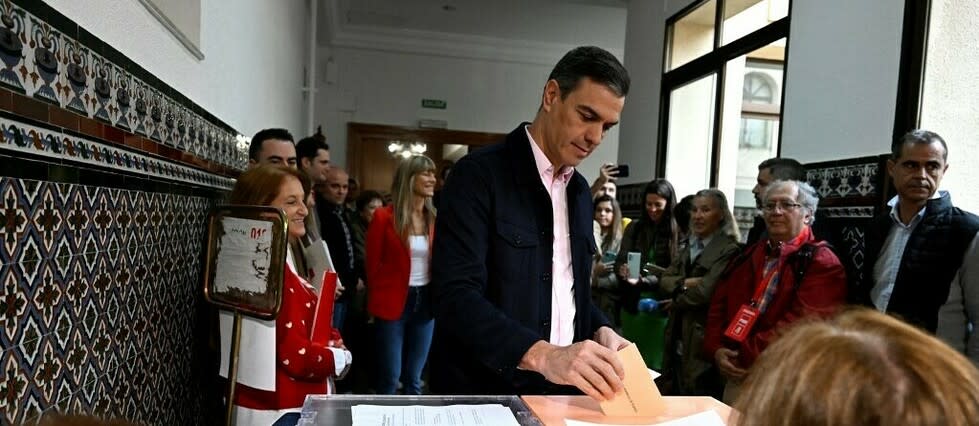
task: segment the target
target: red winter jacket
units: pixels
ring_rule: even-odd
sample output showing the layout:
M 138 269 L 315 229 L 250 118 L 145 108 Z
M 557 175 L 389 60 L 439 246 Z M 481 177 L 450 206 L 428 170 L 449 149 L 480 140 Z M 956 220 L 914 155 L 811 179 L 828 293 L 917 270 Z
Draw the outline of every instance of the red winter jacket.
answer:
M 797 287 L 793 262 L 789 256 L 799 250 L 800 245 L 792 246 L 787 242 L 781 250 L 782 262 L 776 291 L 766 310 L 758 318 L 748 337 L 740 344 L 724 336 L 727 327 L 742 305 L 748 304 L 754 293 L 765 265 L 767 239 L 746 248 L 748 254 L 737 258 L 728 275 L 719 283 L 711 301 L 705 332 L 704 356 L 714 362 L 716 350 L 727 347 L 739 352 L 738 367 L 749 368 L 758 356 L 786 326 L 806 316 L 828 316 L 844 303 L 846 298 L 846 280 L 844 268 L 834 253 L 826 245 L 817 245 L 801 283 Z M 815 244 L 810 237 L 808 244 Z
M 410 252 L 404 241 L 395 230 L 393 212 L 391 205 L 376 209 L 366 234 L 366 251 L 365 260 L 367 295 L 367 309 L 369 314 L 385 320 L 398 320 L 402 315 L 406 302 L 411 264 Z M 430 226 L 428 239 L 430 253 L 434 232 L 434 226 Z

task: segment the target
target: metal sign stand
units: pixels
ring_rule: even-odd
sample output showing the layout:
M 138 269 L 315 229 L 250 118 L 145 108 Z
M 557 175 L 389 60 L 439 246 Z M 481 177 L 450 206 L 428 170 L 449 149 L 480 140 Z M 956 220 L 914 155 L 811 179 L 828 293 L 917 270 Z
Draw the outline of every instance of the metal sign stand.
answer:
M 235 424 L 235 393 L 238 381 L 243 315 L 263 320 L 273 320 L 277 317 L 281 304 L 288 230 L 285 212 L 274 207 L 219 205 L 210 212 L 208 239 L 204 277 L 204 294 L 206 302 L 234 314 L 228 358 L 228 387 L 225 425 L 229 426 Z
M 228 381 L 229 379 L 226 419 L 226 426 L 232 426 L 234 418 L 234 404 L 235 390 L 237 382 L 238 368 L 238 362 L 240 345 L 242 316 L 240 312 L 236 310 L 234 316 L 231 347 L 229 357 L 229 362 Z

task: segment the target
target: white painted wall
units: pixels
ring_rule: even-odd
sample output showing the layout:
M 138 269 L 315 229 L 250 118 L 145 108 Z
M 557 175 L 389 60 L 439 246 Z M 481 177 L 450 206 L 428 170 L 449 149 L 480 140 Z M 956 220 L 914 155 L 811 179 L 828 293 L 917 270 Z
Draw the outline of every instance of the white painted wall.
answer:
M 804 163 L 880 154 L 889 151 L 893 131 L 904 8 L 904 0 L 823 0 L 817 1 L 797 0 L 792 3 L 782 134 L 782 156 L 794 158 Z
M 50 5 L 243 134 L 250 136 L 263 127 L 284 127 L 296 133 L 303 129 L 304 107 L 301 89 L 307 42 L 307 20 L 306 1 L 236 0 L 232 3 L 215 0 L 201 0 L 200 48 L 206 59 L 198 61 L 136 0 L 44 0 Z
M 540 104 L 541 94 L 548 75 L 560 56 L 541 58 L 539 63 L 506 62 L 433 55 L 335 47 L 320 49 L 320 69 L 326 69 L 325 63 L 330 60 L 335 64 L 336 74 L 321 78 L 317 100 L 316 119 L 323 127 L 331 148 L 331 157 L 336 164 L 345 165 L 347 157 L 347 122 L 355 122 L 402 126 L 416 126 L 419 119 L 434 119 L 447 120 L 449 129 L 501 133 L 510 133 L 520 122 L 532 120 Z M 602 162 L 615 162 L 618 145 L 618 129 L 612 129 L 600 146 L 578 169 L 590 180 L 594 179 Z M 446 110 L 421 108 L 422 98 L 446 100 Z
M 949 146 L 949 169 L 941 186 L 951 192 L 953 201 L 957 206 L 973 212 L 979 212 L 979 175 L 974 172 L 975 161 L 979 155 L 979 112 L 979 81 L 974 77 L 979 66 L 979 51 L 974 47 L 979 46 L 979 3 L 949 0 L 933 0 L 926 63 L 926 74 L 922 104 L 921 127 L 934 131 L 941 135 Z

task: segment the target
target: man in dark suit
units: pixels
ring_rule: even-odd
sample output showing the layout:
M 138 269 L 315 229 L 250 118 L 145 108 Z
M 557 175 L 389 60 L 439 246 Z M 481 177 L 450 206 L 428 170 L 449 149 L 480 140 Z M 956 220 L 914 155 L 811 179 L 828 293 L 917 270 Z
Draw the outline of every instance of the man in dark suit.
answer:
M 558 62 L 545 85 L 541 105 L 532 123 L 522 123 L 503 142 L 471 153 L 457 163 L 443 192 L 433 241 L 432 278 L 436 325 L 431 358 L 431 390 L 441 394 L 543 394 L 581 391 L 598 400 L 610 398 L 622 388 L 623 368 L 614 351 L 630 344 L 609 327 L 609 322 L 591 302 L 589 283 L 595 244 L 592 230 L 593 210 L 588 182 L 573 169 L 599 146 L 606 131 L 618 123 L 629 84 L 628 73 L 615 57 L 598 47 L 580 47 L 569 52 Z

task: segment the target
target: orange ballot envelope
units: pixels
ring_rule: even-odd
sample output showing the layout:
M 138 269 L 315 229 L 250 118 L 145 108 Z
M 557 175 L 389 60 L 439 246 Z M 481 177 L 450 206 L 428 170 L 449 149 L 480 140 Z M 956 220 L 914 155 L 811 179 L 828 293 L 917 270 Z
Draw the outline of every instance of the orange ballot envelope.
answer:
M 600 402 L 601 411 L 607 416 L 658 416 L 665 412 L 666 404 L 654 382 L 635 344 L 631 344 L 618 352 L 618 356 L 624 367 L 625 377 L 623 381 L 624 387 L 613 399 Z

